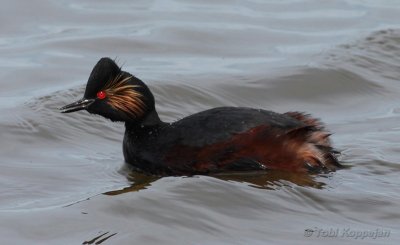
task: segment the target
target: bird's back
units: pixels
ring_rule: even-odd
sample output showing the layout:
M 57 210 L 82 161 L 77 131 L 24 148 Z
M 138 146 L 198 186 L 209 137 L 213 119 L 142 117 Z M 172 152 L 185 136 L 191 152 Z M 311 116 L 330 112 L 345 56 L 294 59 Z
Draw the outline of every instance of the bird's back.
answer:
M 235 135 L 243 133 L 251 129 L 262 125 L 282 131 L 288 130 L 305 125 L 303 123 L 289 116 L 265 110 L 240 107 L 219 107 L 191 115 L 171 124 L 160 137 L 160 140 L 168 143 L 172 141 L 186 146 L 201 147 L 228 140 Z

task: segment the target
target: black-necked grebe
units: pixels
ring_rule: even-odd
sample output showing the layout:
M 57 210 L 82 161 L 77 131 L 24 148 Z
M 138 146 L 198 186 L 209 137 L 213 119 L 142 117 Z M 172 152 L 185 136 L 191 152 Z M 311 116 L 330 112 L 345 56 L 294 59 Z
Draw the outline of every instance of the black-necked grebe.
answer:
M 154 98 L 148 87 L 140 80 L 134 76 L 124 71 L 110 58 L 101 58 L 93 69 L 90 75 L 83 98 L 60 109 L 63 114 L 85 109 L 90 113 L 97 114 L 114 121 L 124 121 L 126 129 L 123 144 L 123 153 L 127 163 L 144 172 L 161 175 L 182 175 L 203 174 L 228 171 L 242 171 L 275 169 L 301 172 L 312 171 L 310 172 L 332 171 L 341 166 L 337 160 L 329 139 L 330 134 L 326 132 L 322 123 L 318 120 L 306 114 L 298 112 L 289 112 L 281 114 L 265 110 L 239 107 L 219 107 L 194 114 L 173 123 L 166 123 L 161 121 L 156 111 Z

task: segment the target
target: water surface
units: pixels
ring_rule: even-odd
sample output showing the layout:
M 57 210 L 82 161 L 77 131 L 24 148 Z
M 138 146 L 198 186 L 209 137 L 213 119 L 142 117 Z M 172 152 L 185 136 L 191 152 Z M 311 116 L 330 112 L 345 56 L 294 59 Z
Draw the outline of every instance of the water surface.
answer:
M 396 1 L 310 1 L 301 0 L 279 1 L 196 1 L 167 0 L 110 2 L 111 1 L 3 1 L 0 12 L 0 70 L 0 214 L 0 237 L 4 244 L 184 244 L 254 244 L 367 243 L 398 244 L 400 223 L 400 156 L 399 152 L 400 90 L 400 3 Z M 264 174 L 156 178 L 129 172 L 124 164 L 122 153 L 123 124 L 111 122 L 84 112 L 65 115 L 58 112 L 57 108 L 80 97 L 92 67 L 103 56 L 114 57 L 123 68 L 145 81 L 154 93 L 158 111 L 164 121 L 172 121 L 202 110 L 218 106 L 247 106 L 283 112 L 295 110 L 305 111 L 323 119 L 333 136 L 334 145 L 342 151 L 341 161 L 352 167 L 337 172 L 318 176 L 273 172 Z M 356 239 L 343 232 L 347 229 L 354 231 L 390 231 L 389 237 Z M 316 237 L 320 230 L 340 229 L 341 234 L 331 237 Z M 304 231 L 309 229 L 314 231 L 309 238 Z

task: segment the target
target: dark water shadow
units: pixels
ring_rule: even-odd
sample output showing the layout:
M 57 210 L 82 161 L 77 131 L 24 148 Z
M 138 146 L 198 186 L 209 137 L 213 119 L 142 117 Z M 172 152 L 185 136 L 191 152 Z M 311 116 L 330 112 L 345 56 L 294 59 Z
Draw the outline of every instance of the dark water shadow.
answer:
M 212 176 L 221 180 L 239 182 L 248 184 L 249 186 L 261 189 L 273 190 L 281 186 L 294 184 L 300 186 L 322 189 L 326 184 L 320 181 L 315 180 L 319 175 L 307 173 L 296 173 L 284 171 L 270 170 L 267 171 L 244 172 L 216 174 Z
M 326 174 L 316 174 L 292 172 L 273 170 L 267 171 L 236 172 L 212 174 L 210 176 L 224 181 L 244 183 L 252 187 L 261 189 L 272 190 L 282 186 L 289 186 L 293 184 L 298 186 L 315 188 L 317 189 L 321 189 L 325 187 L 326 183 L 322 182 L 320 177 L 325 177 L 330 175 L 330 173 Z M 122 172 L 128 180 L 132 182 L 130 186 L 115 190 L 110 191 L 103 193 L 104 195 L 113 196 L 131 192 L 137 192 L 148 188 L 154 182 L 163 177 L 161 176 L 155 176 L 132 170 L 127 170 L 130 166 L 124 166 Z
M 132 182 L 131 186 L 125 187 L 121 189 L 110 191 L 103 193 L 105 195 L 113 196 L 130 192 L 137 192 L 141 190 L 147 189 L 152 183 L 161 178 L 162 177 L 158 176 L 150 175 L 139 172 L 133 171 L 128 172 L 130 173 L 125 173 L 127 179 Z
M 90 240 L 86 241 L 85 240 L 82 244 L 84 245 L 89 244 L 100 244 L 117 234 L 118 233 L 113 233 L 109 235 L 108 236 L 109 232 L 106 232 Z

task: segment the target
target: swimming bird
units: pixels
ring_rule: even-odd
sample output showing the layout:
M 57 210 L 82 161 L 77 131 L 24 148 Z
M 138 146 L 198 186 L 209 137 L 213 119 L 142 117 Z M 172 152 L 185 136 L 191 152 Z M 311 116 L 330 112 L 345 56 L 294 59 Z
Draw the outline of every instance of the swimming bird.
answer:
M 136 77 L 120 68 L 112 59 L 106 57 L 100 59 L 94 67 L 89 77 L 84 94 L 82 99 L 60 108 L 62 113 L 68 113 L 81 110 L 85 110 L 90 113 L 100 115 L 113 121 L 121 121 L 125 123 L 125 133 L 123 141 L 123 152 L 125 161 L 139 171 L 157 175 L 187 175 L 239 171 L 255 171 L 282 170 L 296 172 L 321 172 L 334 171 L 342 166 L 335 156 L 337 152 L 333 149 L 329 138 L 330 133 L 326 131 L 322 123 L 308 114 L 300 112 L 287 112 L 282 114 L 266 110 L 241 107 L 219 107 L 199 112 L 172 123 L 163 122 L 156 111 L 154 96 L 146 84 Z

